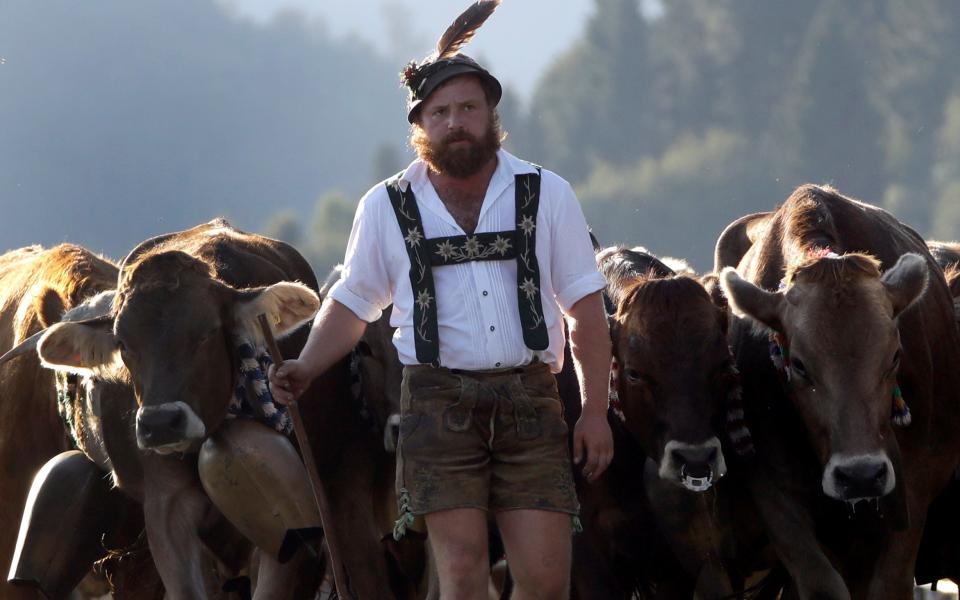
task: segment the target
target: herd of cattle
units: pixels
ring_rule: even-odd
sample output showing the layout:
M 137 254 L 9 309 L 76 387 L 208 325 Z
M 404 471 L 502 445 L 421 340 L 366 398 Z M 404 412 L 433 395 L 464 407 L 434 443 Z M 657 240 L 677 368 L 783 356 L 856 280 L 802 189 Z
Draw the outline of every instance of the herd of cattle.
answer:
M 960 479 L 960 245 L 925 241 L 889 213 L 819 186 L 805 185 L 772 212 L 748 215 L 727 226 L 716 244 L 714 272 L 701 277 L 639 249 L 598 248 L 613 342 L 610 421 L 615 441 L 615 459 L 599 482 L 579 483 L 583 532 L 575 536 L 572 594 L 575 598 L 911 598 L 914 583 L 960 578 Z M 0 583 L 2 600 L 94 596 L 108 588 L 115 599 L 312 599 L 328 592 L 334 572 L 341 595 L 358 599 L 438 597 L 424 529 L 415 523 L 399 541 L 390 536 L 396 514 L 393 480 L 400 373 L 387 316 L 368 328 L 355 352 L 313 383 L 300 402 L 319 473 L 330 500 L 326 537 L 295 529 L 297 544 L 262 544 L 233 514 L 276 513 L 270 489 L 226 499 L 208 492 L 198 459 L 250 419 L 233 414 L 241 376 L 239 343 L 264 348 L 256 317 L 266 313 L 287 356 L 296 356 L 330 280 L 321 287 L 302 255 L 284 243 L 237 230 L 220 220 L 142 242 L 118 265 L 75 245 L 22 248 L 0 258 L 0 474 L 0 564 L 10 565 L 9 582 Z M 557 381 L 570 425 L 579 417 L 579 392 L 569 362 Z M 492 594 L 509 595 L 509 575 L 491 581 Z M 258 423 L 278 439 L 268 443 L 293 449 L 295 441 Z

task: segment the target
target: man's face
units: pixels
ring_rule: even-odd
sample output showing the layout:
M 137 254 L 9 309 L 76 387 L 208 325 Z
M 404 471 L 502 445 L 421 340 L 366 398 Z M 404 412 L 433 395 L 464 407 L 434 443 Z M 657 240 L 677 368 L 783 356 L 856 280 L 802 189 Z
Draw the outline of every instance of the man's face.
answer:
M 411 142 L 418 154 L 434 171 L 457 177 L 467 177 L 477 172 L 491 160 L 500 146 L 500 131 L 481 84 L 476 76 L 460 76 L 449 80 L 432 93 L 420 106 L 419 118 L 413 129 Z

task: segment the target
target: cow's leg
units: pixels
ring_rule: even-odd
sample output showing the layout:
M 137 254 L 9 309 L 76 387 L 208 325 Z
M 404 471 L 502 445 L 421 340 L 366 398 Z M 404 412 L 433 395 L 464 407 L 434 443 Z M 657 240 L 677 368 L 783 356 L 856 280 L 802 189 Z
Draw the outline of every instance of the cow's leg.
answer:
M 686 573 L 676 573 L 682 581 L 677 582 L 678 589 L 685 589 L 691 581 L 698 581 L 697 589 L 701 591 L 701 597 L 708 598 L 732 597 L 733 591 L 720 557 L 721 535 L 720 527 L 712 513 L 717 493 L 716 488 L 699 493 L 686 490 L 671 482 L 666 481 L 659 476 L 657 464 L 648 458 L 644 468 L 645 488 L 649 504 L 657 523 L 674 555 Z M 667 581 L 661 577 L 661 585 L 667 585 Z
M 921 488 L 923 483 L 909 473 L 906 476 L 907 496 L 910 515 L 910 525 L 908 529 L 891 533 L 873 568 L 869 582 L 863 582 L 862 590 L 854 590 L 854 597 L 873 598 L 885 597 L 894 598 L 913 598 L 915 565 L 930 503 L 930 497 L 921 497 L 911 491 Z
M 775 480 L 758 473 L 750 483 L 751 491 L 775 551 L 792 579 L 799 600 L 815 599 L 850 600 L 850 594 L 841 576 L 832 565 L 814 536 L 814 522 L 808 511 L 792 493 L 803 495 L 786 479 Z
M 256 586 L 253 596 L 253 600 L 295 600 L 301 573 L 301 568 L 310 560 L 306 553 L 301 547 L 291 559 L 282 564 L 264 552 L 259 552 L 259 565 Z
M 211 505 L 201 487 L 196 470 L 196 466 L 191 460 L 148 454 L 143 454 L 144 478 L 144 522 L 150 549 L 162 581 L 171 600 L 206 600 L 204 568 L 206 558 L 198 532 Z
M 376 435 L 366 435 L 348 446 L 342 454 L 342 460 L 332 477 L 325 481 L 332 510 L 332 522 L 323 522 L 326 527 L 337 528 L 340 545 L 336 559 L 342 563 L 347 575 L 348 596 L 365 600 L 392 599 L 387 563 L 386 551 L 380 540 L 383 533 L 377 530 L 373 495 L 376 464 L 385 454 L 380 437 Z M 345 582 L 336 582 L 343 587 Z

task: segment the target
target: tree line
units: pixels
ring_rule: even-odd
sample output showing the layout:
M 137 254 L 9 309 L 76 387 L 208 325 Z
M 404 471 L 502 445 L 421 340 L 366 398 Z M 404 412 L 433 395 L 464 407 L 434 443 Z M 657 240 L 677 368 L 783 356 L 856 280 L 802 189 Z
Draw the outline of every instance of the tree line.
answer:
M 742 214 L 774 208 L 801 182 L 830 183 L 846 194 L 885 207 L 928 238 L 960 238 L 960 80 L 953 63 L 960 54 L 960 5 L 950 0 L 868 0 L 852 3 L 841 0 L 664 0 L 652 17 L 634 0 L 596 0 L 594 13 L 580 36 L 538 81 L 529 104 L 521 103 L 508 89 L 500 108 L 509 150 L 557 172 L 573 183 L 592 227 L 604 243 L 642 244 L 656 253 L 685 257 L 701 270 L 710 268 L 713 244 L 724 225 Z M 341 260 L 354 200 L 329 192 L 318 201 L 314 220 L 303 226 L 290 214 L 277 216 L 270 227 L 300 243 L 321 270 Z M 403 167 L 405 160 L 399 140 L 396 148 L 384 147 L 374 162 L 372 183 Z

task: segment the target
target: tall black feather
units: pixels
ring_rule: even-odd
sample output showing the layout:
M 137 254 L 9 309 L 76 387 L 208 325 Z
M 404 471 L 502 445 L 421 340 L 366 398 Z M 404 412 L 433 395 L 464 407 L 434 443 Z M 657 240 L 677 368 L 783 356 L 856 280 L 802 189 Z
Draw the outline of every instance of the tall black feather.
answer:
M 457 54 L 461 47 L 472 39 L 476 31 L 487 19 L 500 4 L 502 0 L 478 0 L 457 17 L 440 38 L 433 56 L 431 60 L 438 60 L 448 58 Z

